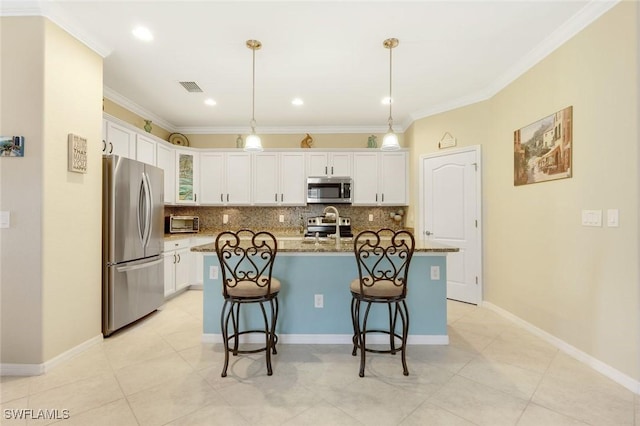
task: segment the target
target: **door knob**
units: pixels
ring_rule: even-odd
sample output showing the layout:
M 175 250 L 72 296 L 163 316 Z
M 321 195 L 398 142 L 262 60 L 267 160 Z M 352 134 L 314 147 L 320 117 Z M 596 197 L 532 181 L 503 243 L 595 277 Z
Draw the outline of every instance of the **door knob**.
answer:
M 425 234 L 428 236 L 432 235 L 432 232 L 431 232 L 427 230 L 426 232 L 425 230 Z

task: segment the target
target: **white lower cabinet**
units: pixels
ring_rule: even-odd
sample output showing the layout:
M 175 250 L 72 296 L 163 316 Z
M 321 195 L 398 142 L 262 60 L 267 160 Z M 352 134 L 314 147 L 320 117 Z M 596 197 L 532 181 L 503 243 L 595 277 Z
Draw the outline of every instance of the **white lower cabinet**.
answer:
M 165 241 L 164 246 L 164 253 L 165 297 L 169 296 L 174 293 L 186 287 L 190 284 L 190 277 L 193 261 L 192 253 L 190 250 L 191 242 L 190 238 L 175 240 Z

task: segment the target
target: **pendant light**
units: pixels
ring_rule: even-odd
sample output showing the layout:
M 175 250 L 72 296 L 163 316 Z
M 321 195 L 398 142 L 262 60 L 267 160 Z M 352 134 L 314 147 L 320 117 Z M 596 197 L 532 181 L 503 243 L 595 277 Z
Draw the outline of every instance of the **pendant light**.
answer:
M 252 88 L 252 117 L 250 122 L 251 132 L 247 137 L 245 141 L 244 151 L 263 151 L 263 149 L 260 138 L 255 132 L 255 59 L 255 51 L 260 49 L 262 45 L 260 41 L 251 39 L 246 41 L 246 46 L 252 50 L 253 62 L 253 68 L 252 75 L 253 73 Z
M 393 131 L 392 105 L 393 101 L 392 92 L 392 50 L 399 45 L 399 40 L 395 38 L 384 39 L 383 46 L 389 50 L 389 111 L 388 126 L 389 124 L 388 132 L 384 135 L 382 144 L 380 149 L 384 151 L 391 151 L 400 149 L 397 135 Z

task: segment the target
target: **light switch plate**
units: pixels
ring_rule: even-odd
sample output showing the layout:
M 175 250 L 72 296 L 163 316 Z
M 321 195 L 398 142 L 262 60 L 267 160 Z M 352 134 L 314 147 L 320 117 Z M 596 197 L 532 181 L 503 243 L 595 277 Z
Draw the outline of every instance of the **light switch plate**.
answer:
M 284 223 L 284 215 L 280 214 L 282 215 L 279 215 L 279 221 L 280 223 Z
M 618 227 L 619 225 L 619 210 L 617 209 L 608 209 L 607 212 L 607 226 L 610 227 Z
M 439 280 L 440 278 L 440 270 L 439 266 L 435 265 L 437 266 L 431 266 L 430 271 L 430 278 L 433 280 Z
M 368 217 L 368 219 L 371 223 L 373 220 L 373 214 L 369 214 Z
M 218 267 L 216 266 L 210 266 L 210 271 L 209 278 L 214 280 L 218 279 Z
M 582 210 L 582 226 L 601 227 L 602 225 L 602 210 Z
M 8 211 L 0 211 L 0 228 L 9 228 L 10 226 L 10 212 Z
M 223 214 L 223 224 L 227 224 L 229 221 L 229 216 L 227 214 Z

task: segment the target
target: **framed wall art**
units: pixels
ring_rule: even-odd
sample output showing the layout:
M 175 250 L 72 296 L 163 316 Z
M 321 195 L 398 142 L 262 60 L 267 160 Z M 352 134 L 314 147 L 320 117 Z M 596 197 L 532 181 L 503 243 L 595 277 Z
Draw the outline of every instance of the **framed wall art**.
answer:
M 24 150 L 25 140 L 24 136 L 0 136 L 0 156 L 7 157 L 24 157 Z
M 572 174 L 572 105 L 535 122 L 514 132 L 514 185 L 517 186 L 566 178 L 570 178 Z

